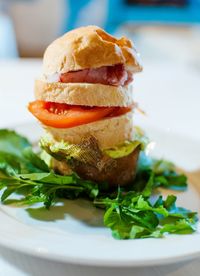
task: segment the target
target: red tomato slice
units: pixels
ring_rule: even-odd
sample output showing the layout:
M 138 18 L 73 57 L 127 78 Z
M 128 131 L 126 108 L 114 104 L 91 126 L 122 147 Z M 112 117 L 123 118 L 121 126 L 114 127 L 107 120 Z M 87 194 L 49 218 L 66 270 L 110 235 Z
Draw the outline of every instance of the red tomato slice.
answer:
M 123 115 L 131 111 L 133 108 L 132 106 L 128 107 L 116 107 L 114 111 L 110 114 L 109 113 L 109 117 L 114 117 L 118 116 Z
M 110 115 L 114 110 L 119 108 L 113 107 L 92 107 L 76 106 L 64 104 L 47 102 L 37 100 L 33 102 L 29 103 L 28 109 L 35 117 L 45 125 L 57 128 L 68 128 L 73 127 L 84 124 L 90 123 L 101 119 Z

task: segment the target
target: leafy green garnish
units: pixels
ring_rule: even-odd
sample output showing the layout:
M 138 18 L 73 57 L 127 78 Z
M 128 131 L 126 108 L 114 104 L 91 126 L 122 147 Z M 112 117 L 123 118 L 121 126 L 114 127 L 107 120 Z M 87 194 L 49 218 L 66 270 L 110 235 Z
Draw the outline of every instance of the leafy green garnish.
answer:
M 81 144 L 72 144 L 62 140 L 60 141 L 55 141 L 51 135 L 46 133 L 47 134 L 43 135 L 40 141 L 40 144 L 43 149 L 54 157 L 59 160 L 68 159 L 68 160 L 72 158 L 82 161 L 83 155 L 91 155 L 91 146 L 90 144 L 88 148 L 86 147 L 83 148 Z M 133 152 L 139 145 L 143 151 L 144 147 L 145 148 L 148 143 L 148 138 L 146 137 L 141 129 L 137 127 L 136 129 L 135 127 L 135 133 L 133 139 L 133 141 L 126 141 L 122 144 L 105 150 L 101 153 L 105 154 L 114 159 L 121 158 L 127 156 Z
M 107 149 L 103 152 L 105 153 L 112 158 L 119 158 L 127 156 L 133 152 L 139 145 L 142 151 L 143 150 L 144 150 L 146 146 L 149 142 L 149 140 L 145 135 L 143 131 L 138 127 L 135 127 L 135 133 L 133 139 L 133 141 L 125 141 L 124 144 L 108 149 Z
M 9 153 L 15 155 L 20 158 L 23 157 L 23 151 L 25 148 L 32 147 L 31 143 L 24 137 L 23 137 L 20 135 L 19 135 L 13 131 L 5 129 L 0 129 L 0 151 L 3 152 Z
M 49 172 L 49 169 L 45 162 L 39 158 L 37 154 L 33 151 L 31 143 L 27 139 L 20 135 L 19 135 L 13 131 L 2 129 L 0 132 L 0 170 L 4 172 L 9 175 L 11 174 L 36 172 Z M 11 172 L 12 169 L 12 173 Z
M 134 190 L 139 191 L 141 192 L 144 188 L 145 190 L 145 195 L 149 196 L 152 192 L 152 190 L 158 187 L 162 187 L 164 188 L 183 191 L 187 189 L 187 178 L 185 175 L 177 173 L 175 169 L 175 167 L 173 163 L 163 160 L 154 160 L 146 156 L 144 152 L 142 152 L 139 159 L 138 164 L 138 170 L 135 181 L 134 182 Z
M 74 174 L 69 176 L 65 176 L 57 175 L 52 172 L 48 173 L 39 173 L 21 174 L 13 175 L 7 178 L 6 177 L 2 178 L 0 176 L 0 189 L 5 188 L 3 193 L 1 197 L 1 201 L 4 202 L 11 194 L 15 193 L 19 193 L 25 189 L 26 189 L 26 194 L 20 201 L 20 203 L 27 204 L 42 203 L 49 208 L 53 203 L 57 197 L 61 197 L 76 198 L 80 196 L 86 196 L 89 198 L 95 198 L 98 194 L 98 188 L 97 184 L 87 181 L 81 179 Z M 68 191 L 69 195 L 66 193 Z
M 0 190 L 2 190 L 1 201 L 4 203 L 9 203 L 8 197 L 12 196 L 14 201 L 23 204 L 29 204 L 42 203 L 48 208 L 60 198 L 68 198 L 73 199 L 79 197 L 83 197 L 93 201 L 96 207 L 100 207 L 105 209 L 104 220 L 104 225 L 111 229 L 113 236 L 118 239 L 129 239 L 153 237 L 156 238 L 162 237 L 165 233 L 182 234 L 188 234 L 192 233 L 196 230 L 197 214 L 186 209 L 176 206 L 176 196 L 170 194 L 165 200 L 161 195 L 157 196 L 152 196 L 157 188 L 161 187 L 169 189 L 184 190 L 187 188 L 187 180 L 186 176 L 176 172 L 173 164 L 163 160 L 152 160 L 143 153 L 140 155 L 136 177 L 128 188 L 119 187 L 117 191 L 101 190 L 101 186 L 91 181 L 83 180 L 75 174 L 65 176 L 57 174 L 50 170 L 46 164 L 34 150 L 28 140 L 15 132 L 3 129 L 5 130 L 0 130 Z M 22 196 L 16 198 L 16 193 Z
M 128 141 L 121 145 L 117 147 L 111 148 L 104 151 L 104 153 L 110 157 L 115 159 L 117 158 L 121 158 L 127 156 L 133 152 L 140 144 L 141 146 L 141 142 L 137 140 L 135 140 L 131 142 Z
M 82 180 L 75 174 L 67 176 L 58 175 L 50 171 L 45 162 L 36 154 L 34 152 L 28 140 L 12 131 L 4 130 L 0 130 L 0 148 L 5 151 L 0 152 L 0 170 L 2 174 L 0 177 L 0 189 L 4 190 L 1 199 L 4 202 L 12 193 L 19 193 L 26 188 L 27 193 L 25 197 L 20 201 L 26 204 L 32 204 L 37 202 L 41 202 L 48 207 L 54 202 L 58 195 L 62 197 L 62 193 L 65 197 L 74 198 L 81 196 L 86 196 L 92 198 L 96 197 L 98 193 L 98 188 L 97 184 L 90 181 Z M 66 194 L 66 190 L 69 190 L 69 195 Z M 5 136 L 6 142 L 3 140 Z M 11 154 L 12 150 L 14 154 Z
M 131 192 L 124 194 L 120 191 L 115 199 L 110 199 L 108 198 L 96 200 L 94 204 L 106 206 L 106 212 L 104 216 L 104 224 L 111 229 L 114 237 L 118 239 L 130 239 L 137 238 L 158 237 L 162 237 L 164 233 L 189 234 L 196 230 L 197 214 L 186 209 L 182 208 L 177 208 L 175 204 L 176 198 L 175 196 L 169 196 L 164 201 L 161 195 L 156 202 L 152 204 L 149 197 L 145 197 L 134 192 Z

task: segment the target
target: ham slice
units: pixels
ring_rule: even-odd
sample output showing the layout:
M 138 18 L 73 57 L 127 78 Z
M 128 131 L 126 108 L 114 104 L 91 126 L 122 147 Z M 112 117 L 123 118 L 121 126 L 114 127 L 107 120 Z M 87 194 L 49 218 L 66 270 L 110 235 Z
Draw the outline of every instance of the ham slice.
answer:
M 60 75 L 60 82 L 67 83 L 97 83 L 107 85 L 117 86 L 121 86 L 128 85 L 133 79 L 132 73 L 127 71 L 126 70 L 122 64 L 117 64 L 119 65 L 109 66 L 105 66 L 98 68 L 93 68 L 76 71 L 67 72 Z

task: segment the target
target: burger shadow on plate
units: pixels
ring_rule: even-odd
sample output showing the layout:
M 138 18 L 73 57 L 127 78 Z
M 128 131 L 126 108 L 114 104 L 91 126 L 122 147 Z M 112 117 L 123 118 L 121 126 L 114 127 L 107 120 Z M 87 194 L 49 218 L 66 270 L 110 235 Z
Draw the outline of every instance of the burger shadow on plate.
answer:
M 49 221 L 66 220 L 71 217 L 72 218 L 82 222 L 90 226 L 98 227 L 102 227 L 104 226 L 103 222 L 103 218 L 104 210 L 97 208 L 93 205 L 93 203 L 83 199 L 72 200 L 68 200 L 62 199 L 64 200 L 59 201 L 59 203 L 54 206 L 50 207 L 50 210 L 46 209 L 45 207 L 27 208 L 26 211 L 31 218 L 42 221 Z

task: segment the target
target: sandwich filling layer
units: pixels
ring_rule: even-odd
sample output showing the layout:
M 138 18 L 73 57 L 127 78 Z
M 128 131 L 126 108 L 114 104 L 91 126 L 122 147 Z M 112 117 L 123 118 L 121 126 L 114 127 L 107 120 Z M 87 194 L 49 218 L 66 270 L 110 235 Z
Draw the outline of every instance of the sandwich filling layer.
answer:
M 105 66 L 98 68 L 90 68 L 76 71 L 72 71 L 60 74 L 59 79 L 60 82 L 67 83 L 97 83 L 106 85 L 119 86 L 123 86 L 127 85 L 131 83 L 133 79 L 133 74 L 129 71 L 126 70 L 124 65 L 122 64 L 116 64 L 118 65 L 110 66 Z
M 98 107 L 80 106 L 63 104 L 36 100 L 36 101 L 30 103 L 28 107 L 30 112 L 42 123 L 46 126 L 57 128 L 69 128 L 90 123 L 107 118 L 112 117 L 116 117 L 127 113 L 131 111 L 134 107 Z
M 94 147 L 95 142 L 103 154 L 112 158 L 115 159 L 121 158 L 127 156 L 133 152 L 138 146 L 143 150 L 144 150 L 149 141 L 142 130 L 138 127 L 134 127 L 134 133 L 132 137 L 131 141 L 125 141 L 122 143 L 115 146 L 109 148 L 103 149 L 99 146 L 97 139 L 91 135 L 83 136 L 80 142 L 76 144 L 66 141 L 62 140 L 58 141 L 49 133 L 47 133 L 41 138 L 40 143 L 41 147 L 48 153 L 58 160 L 64 160 L 74 158 L 78 160 L 83 161 L 82 159 L 86 157 L 86 156 L 91 157 L 91 151 Z
M 127 141 L 114 147 L 104 150 L 99 145 L 99 141 L 94 136 L 90 135 L 82 137 L 81 141 L 77 144 L 70 143 L 66 141 L 62 140 L 57 141 L 52 135 L 48 134 L 42 137 L 40 141 L 41 148 L 43 149 L 42 158 L 52 168 L 62 174 L 68 174 L 75 172 L 81 177 L 83 177 L 89 180 L 93 180 L 100 183 L 109 181 L 109 185 L 116 185 L 116 183 L 123 185 L 128 182 L 133 178 L 136 171 L 137 161 L 140 150 L 143 150 L 148 141 L 141 130 L 136 128 L 134 136 L 132 137 L 133 141 Z

